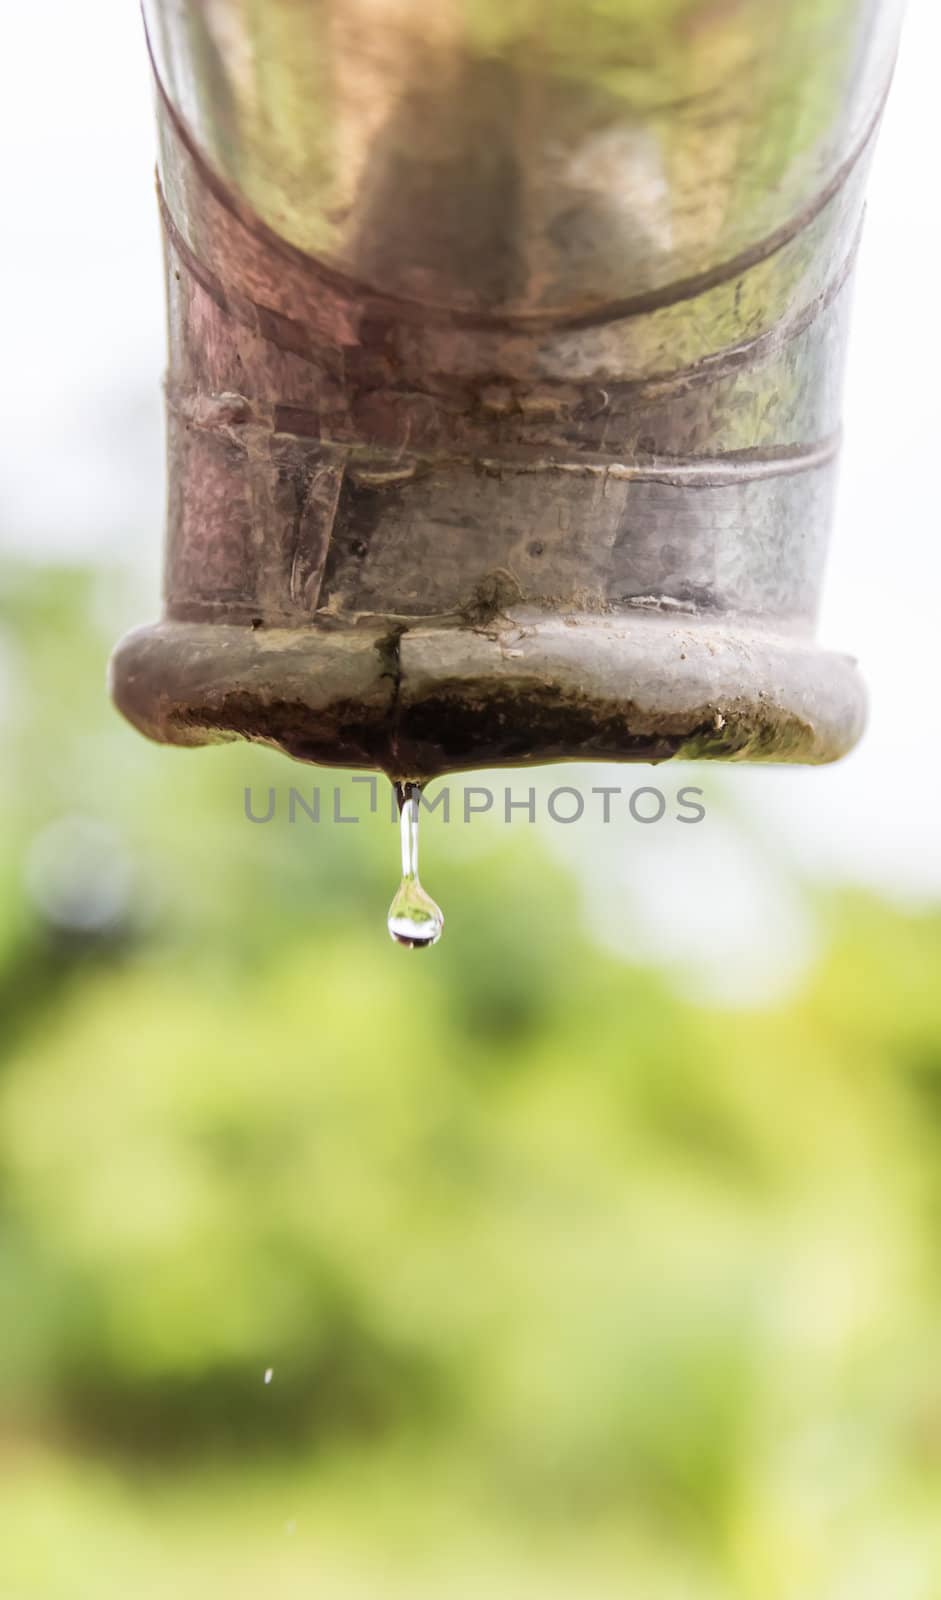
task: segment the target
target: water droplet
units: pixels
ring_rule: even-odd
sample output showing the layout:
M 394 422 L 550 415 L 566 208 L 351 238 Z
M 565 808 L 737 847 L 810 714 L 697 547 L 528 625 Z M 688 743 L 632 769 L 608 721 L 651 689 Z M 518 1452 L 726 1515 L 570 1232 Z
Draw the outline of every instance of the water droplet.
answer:
M 396 784 L 395 789 L 400 811 L 402 874 L 401 883 L 389 909 L 387 924 L 390 935 L 395 941 L 411 949 L 427 948 L 440 938 L 444 923 L 443 913 L 421 885 L 418 874 L 419 819 L 421 785 L 409 782 Z
M 273 1378 L 273 1367 L 267 1367 L 264 1373 L 264 1380 L 265 1385 L 269 1385 Z

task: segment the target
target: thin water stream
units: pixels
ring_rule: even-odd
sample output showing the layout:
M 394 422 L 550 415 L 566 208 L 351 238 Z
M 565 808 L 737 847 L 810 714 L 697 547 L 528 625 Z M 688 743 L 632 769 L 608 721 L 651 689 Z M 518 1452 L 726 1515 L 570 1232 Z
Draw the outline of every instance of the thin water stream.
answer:
M 402 879 L 389 909 L 387 923 L 390 935 L 396 942 L 410 949 L 427 948 L 437 942 L 443 930 L 444 918 L 442 911 L 421 885 L 418 872 L 419 852 L 419 825 L 421 784 L 405 782 L 394 784 L 400 812 Z

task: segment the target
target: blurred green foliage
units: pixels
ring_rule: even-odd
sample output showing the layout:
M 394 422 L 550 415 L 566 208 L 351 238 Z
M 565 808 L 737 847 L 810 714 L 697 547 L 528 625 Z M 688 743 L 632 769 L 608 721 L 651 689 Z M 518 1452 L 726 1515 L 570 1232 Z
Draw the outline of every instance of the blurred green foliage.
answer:
M 106 647 L 129 603 L 116 580 L 88 572 L 7 571 L 1 626 L 6 744 L 0 843 L 0 1595 L 6 1600 L 212 1595 L 500 1594 L 770 1600 L 933 1600 L 941 1587 L 941 1260 L 941 915 L 895 911 L 861 895 L 820 899 L 824 954 L 798 996 L 766 1011 L 718 1011 L 684 1001 L 656 971 L 628 968 L 594 948 L 579 923 L 577 886 L 526 830 L 429 831 L 429 876 L 449 915 L 445 941 L 431 956 L 410 956 L 390 945 L 382 926 L 397 848 L 384 808 L 355 828 L 248 824 L 242 790 L 329 780 L 246 746 L 195 753 L 150 749 L 111 713 L 102 688 Z M 49 914 L 48 838 L 70 816 L 73 842 L 68 926 Z

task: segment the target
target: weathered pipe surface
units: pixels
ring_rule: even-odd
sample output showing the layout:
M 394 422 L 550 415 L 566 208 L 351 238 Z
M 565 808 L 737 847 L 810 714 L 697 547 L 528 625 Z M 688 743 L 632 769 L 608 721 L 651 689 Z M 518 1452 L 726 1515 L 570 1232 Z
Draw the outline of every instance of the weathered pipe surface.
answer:
M 125 638 L 112 663 L 116 704 L 148 736 L 185 745 L 238 736 L 268 741 L 303 760 L 371 766 L 411 779 L 478 765 L 586 757 L 648 761 L 675 755 L 824 762 L 845 752 L 861 733 L 865 697 L 852 661 L 818 649 L 813 636 L 834 488 L 848 302 L 868 158 L 894 59 L 898 6 L 889 0 L 520 0 L 440 0 L 214 0 L 144 0 L 156 77 L 170 334 L 167 388 L 169 497 L 164 621 Z

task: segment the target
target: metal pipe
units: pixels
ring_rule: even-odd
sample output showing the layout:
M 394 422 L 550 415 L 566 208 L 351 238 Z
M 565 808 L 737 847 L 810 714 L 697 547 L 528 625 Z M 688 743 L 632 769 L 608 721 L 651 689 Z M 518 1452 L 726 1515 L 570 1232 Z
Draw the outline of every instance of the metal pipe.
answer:
M 115 655 L 116 702 L 150 736 L 183 744 L 241 735 L 268 740 L 302 759 L 374 766 L 410 780 L 473 765 L 588 756 L 651 761 L 673 755 L 820 761 L 842 754 L 862 730 L 864 695 L 853 663 L 817 649 L 813 637 L 834 485 L 848 300 L 868 159 L 894 59 L 899 4 L 886 0 L 440 0 L 144 0 L 156 80 L 170 323 L 166 619 L 127 638 Z

